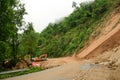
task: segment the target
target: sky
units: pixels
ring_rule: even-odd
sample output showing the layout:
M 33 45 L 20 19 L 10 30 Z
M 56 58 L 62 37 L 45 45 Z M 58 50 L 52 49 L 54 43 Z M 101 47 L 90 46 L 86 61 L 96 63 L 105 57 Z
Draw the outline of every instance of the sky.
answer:
M 45 30 L 45 28 L 48 24 L 52 22 L 52 23 L 59 19 L 69 15 L 69 14 L 73 12 L 74 8 L 72 8 L 72 2 L 75 1 L 79 6 L 79 3 L 87 1 L 92 1 L 90 0 L 21 0 L 21 2 L 25 4 L 25 7 L 26 11 L 28 14 L 24 16 L 26 22 L 32 22 L 35 30 L 37 32 L 41 32 L 44 28 Z

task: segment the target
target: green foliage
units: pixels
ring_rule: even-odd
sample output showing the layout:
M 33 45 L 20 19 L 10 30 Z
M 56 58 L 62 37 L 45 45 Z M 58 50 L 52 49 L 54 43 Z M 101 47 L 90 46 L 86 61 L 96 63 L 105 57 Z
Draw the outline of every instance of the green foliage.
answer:
M 24 5 L 19 2 L 19 0 L 0 0 L 0 24 L 1 22 L 0 27 L 0 32 L 1 32 L 0 36 L 0 40 L 5 41 L 9 39 L 14 33 L 15 31 L 16 33 L 16 29 L 18 26 L 22 26 L 23 20 L 23 16 L 26 12 L 25 13 Z
M 70 55 L 79 50 L 83 47 L 88 40 L 90 35 L 94 30 L 94 28 L 100 21 L 102 17 L 103 17 L 111 11 L 115 9 L 120 3 L 120 0 L 96 0 L 93 2 L 85 2 L 80 4 L 80 7 L 76 7 L 73 13 L 66 17 L 58 23 L 50 23 L 45 30 L 41 33 L 40 32 L 40 36 L 39 43 L 40 49 L 43 53 L 47 53 L 50 57 L 57 57 Z
M 19 29 L 23 24 L 24 20 L 23 22 L 23 15 L 26 14 L 24 6 L 24 4 L 21 4 L 19 0 L 0 0 L 0 58 L 1 62 L 0 63 L 0 68 L 2 64 L 2 63 L 6 61 L 5 60 L 11 59 L 13 58 L 14 60 L 17 54 L 19 42 L 18 35 L 18 33 L 17 33 Z
M 9 44 L 2 41 L 0 41 L 0 46 L 2 46 L 0 49 L 0 57 L 1 55 L 0 60 L 1 62 L 6 60 L 7 58 L 8 60 L 11 55 L 10 52 L 11 54 L 11 49 Z
M 38 45 L 38 42 L 39 34 L 34 31 L 32 23 L 28 23 L 27 27 L 26 25 L 27 29 L 28 30 L 25 30 L 21 37 L 21 42 L 19 46 L 19 52 L 21 56 L 25 56 L 27 54 L 31 54 L 35 53 L 35 51 Z

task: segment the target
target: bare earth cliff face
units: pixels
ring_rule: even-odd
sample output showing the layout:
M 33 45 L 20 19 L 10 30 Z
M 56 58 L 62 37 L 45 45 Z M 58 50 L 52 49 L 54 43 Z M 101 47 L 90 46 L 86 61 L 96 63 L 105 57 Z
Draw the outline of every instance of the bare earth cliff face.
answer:
M 92 40 L 93 41 L 89 43 L 89 46 L 85 47 L 78 55 L 71 57 L 58 58 L 52 59 L 48 59 L 47 61 L 41 62 L 40 63 L 42 67 L 49 68 L 57 66 L 59 66 L 59 67 L 54 68 L 43 71 L 21 76 L 17 77 L 9 78 L 4 80 L 120 80 L 120 43 L 120 8 L 118 8 L 110 15 L 110 19 L 104 23 L 102 30 L 101 28 L 101 33 L 97 36 L 100 36 Z M 59 65 L 63 65 L 61 66 Z

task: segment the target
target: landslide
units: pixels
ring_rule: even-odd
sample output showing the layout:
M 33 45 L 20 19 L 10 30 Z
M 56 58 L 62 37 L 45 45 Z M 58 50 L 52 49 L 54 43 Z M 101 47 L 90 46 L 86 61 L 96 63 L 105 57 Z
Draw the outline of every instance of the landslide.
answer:
M 120 34 L 119 36 L 120 32 L 120 7 L 118 7 L 113 11 L 107 16 L 106 16 L 104 20 L 106 21 L 101 23 L 105 24 L 101 26 L 99 30 L 101 32 L 95 37 L 93 37 L 97 34 L 93 34 L 91 35 L 87 45 L 83 48 L 83 50 L 74 55 L 70 57 L 68 56 L 69 57 L 55 58 L 47 59 L 49 60 L 41 63 L 42 65 L 40 66 L 48 68 L 62 65 L 69 63 L 75 62 L 78 61 L 82 62 L 83 61 L 84 63 L 84 60 L 89 59 L 90 59 L 90 62 L 92 58 L 92 63 L 96 63 L 100 61 L 101 61 L 101 62 L 105 60 L 111 61 L 113 60 L 107 60 L 109 59 L 105 57 L 106 58 L 102 59 L 103 57 L 103 55 L 101 58 L 101 55 L 115 48 L 120 46 Z M 98 29 L 98 27 L 96 30 L 97 33 Z M 107 55 L 112 56 L 112 54 L 108 55 L 110 54 Z M 120 54 L 117 53 L 117 55 L 120 55 Z
M 78 54 L 78 57 L 81 58 L 88 58 L 86 59 L 97 56 L 98 54 L 103 53 L 103 52 L 111 49 L 120 45 L 120 34 L 119 36 L 120 32 L 120 7 L 117 8 L 113 11 L 111 15 L 108 16 L 110 16 L 108 22 L 107 20 L 106 24 L 102 25 L 104 26 L 101 30 L 99 34 L 96 38 L 92 39 L 92 42 L 89 42 L 89 46 L 88 46 L 82 51 Z
M 110 19 L 112 15 L 109 14 L 114 10 L 120 5 L 120 1 L 118 0 L 108 0 L 110 1 L 102 0 L 96 0 L 92 2 L 85 2 L 80 4 L 80 6 L 77 6 L 72 13 L 68 16 L 56 21 L 55 23 L 51 23 L 40 33 L 39 46 L 39 51 L 41 51 L 41 55 L 43 53 L 47 53 L 49 57 L 54 58 L 59 57 L 70 56 L 74 54 L 74 53 L 78 53 L 85 45 L 88 46 L 89 37 L 93 34 L 95 34 L 94 37 L 97 37 L 99 34 L 101 30 L 101 29 L 105 27 L 105 23 Z M 98 31 L 95 30 L 98 29 Z M 106 33 L 108 32 L 106 31 L 105 31 Z M 38 55 L 40 54 L 39 52 Z M 111 31 L 111 28 L 110 29 Z
M 64 19 L 57 23 L 53 23 L 49 24 L 47 28 L 40 34 L 41 39 L 39 40 L 40 42 L 40 50 L 43 52 L 48 53 L 49 57 L 54 57 L 67 56 L 69 57 L 57 58 L 49 58 L 48 61 L 44 61 L 40 63 L 41 65 L 42 66 L 47 68 L 62 65 L 70 62 L 77 61 L 78 61 L 82 59 L 88 59 L 99 55 L 106 51 L 111 49 L 120 45 L 120 34 L 119 36 L 120 30 L 119 32 L 120 24 L 120 1 L 118 0 L 111 0 L 107 2 L 108 1 L 102 0 L 95 0 L 94 2 L 84 3 L 81 4 L 81 7 L 76 8 L 74 12 Z M 93 11 L 91 13 L 90 7 Z M 73 25 L 74 21 L 76 23 Z M 84 12 L 84 16 L 83 14 Z

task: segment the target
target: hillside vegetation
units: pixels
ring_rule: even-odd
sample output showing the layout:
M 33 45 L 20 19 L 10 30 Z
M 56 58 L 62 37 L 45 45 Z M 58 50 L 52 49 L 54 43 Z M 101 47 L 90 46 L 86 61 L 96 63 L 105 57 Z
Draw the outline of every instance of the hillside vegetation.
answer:
M 47 28 L 43 30 L 40 34 L 39 44 L 39 48 L 42 53 L 46 53 L 51 57 L 56 57 L 72 55 L 74 53 L 78 51 L 82 48 L 83 48 L 85 44 L 86 44 L 89 39 L 90 35 L 94 32 L 95 27 L 103 21 L 105 16 L 115 9 L 116 7 L 120 6 L 120 0 L 96 0 L 93 2 L 87 2 L 81 3 L 79 7 L 75 7 L 74 11 L 67 17 L 66 17 L 59 21 L 55 23 L 50 23 L 47 27 Z

